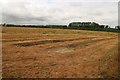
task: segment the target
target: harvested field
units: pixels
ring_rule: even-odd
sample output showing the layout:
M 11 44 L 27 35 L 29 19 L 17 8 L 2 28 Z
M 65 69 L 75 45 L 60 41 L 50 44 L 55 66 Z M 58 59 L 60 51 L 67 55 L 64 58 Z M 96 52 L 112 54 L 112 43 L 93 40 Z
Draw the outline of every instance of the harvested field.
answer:
M 3 64 L 2 71 L 3 78 L 111 78 L 115 77 L 114 78 L 118 77 L 118 33 L 104 32 L 91 31 L 79 30 L 74 30 L 58 29 L 38 28 L 25 28 L 7 27 L 3 27 L 2 36 L 2 54 Z

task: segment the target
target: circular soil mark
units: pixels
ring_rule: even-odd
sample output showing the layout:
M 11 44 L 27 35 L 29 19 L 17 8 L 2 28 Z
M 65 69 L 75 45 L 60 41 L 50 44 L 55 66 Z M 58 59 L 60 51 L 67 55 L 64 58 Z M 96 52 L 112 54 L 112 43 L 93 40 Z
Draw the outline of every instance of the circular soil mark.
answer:
M 49 50 L 48 52 L 61 53 L 66 53 L 73 52 L 75 50 L 73 48 L 63 47 L 57 47 L 59 48 L 54 48 Z

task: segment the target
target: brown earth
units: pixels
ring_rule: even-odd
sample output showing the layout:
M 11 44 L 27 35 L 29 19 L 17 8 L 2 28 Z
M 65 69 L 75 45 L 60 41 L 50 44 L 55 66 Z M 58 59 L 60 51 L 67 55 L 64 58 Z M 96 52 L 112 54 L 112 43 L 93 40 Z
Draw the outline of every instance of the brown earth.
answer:
M 107 78 L 118 77 L 118 35 L 117 33 L 103 32 L 92 31 L 72 30 L 57 29 L 39 28 L 22 28 L 8 27 L 4 27 L 2 31 L 2 60 L 3 58 L 2 67 L 2 72 L 3 78 L 87 78 L 99 78 L 99 77 L 103 78 Z

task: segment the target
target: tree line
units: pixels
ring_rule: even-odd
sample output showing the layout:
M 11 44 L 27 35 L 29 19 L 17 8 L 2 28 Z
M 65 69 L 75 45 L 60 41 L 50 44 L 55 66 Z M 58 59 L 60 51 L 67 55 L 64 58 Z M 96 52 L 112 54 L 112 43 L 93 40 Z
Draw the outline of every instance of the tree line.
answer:
M 68 27 L 69 29 L 73 29 L 86 30 L 100 31 L 113 32 L 120 32 L 120 26 L 115 26 L 115 28 L 111 28 L 109 25 L 99 25 L 98 23 L 94 22 L 72 22 L 70 23 L 69 23 Z
M 83 30 L 87 30 L 100 31 L 114 32 L 120 32 L 120 26 L 115 26 L 115 28 L 110 28 L 110 26 L 108 25 L 99 25 L 98 23 L 92 22 L 72 22 L 70 23 L 68 24 L 70 25 L 22 25 L 8 24 L 1 24 L 1 26 L 6 27 L 26 27 L 39 28 L 51 28 L 64 29 L 72 29 Z
M 73 27 L 76 28 L 74 27 L 79 28 L 110 28 L 110 26 L 106 25 L 99 25 L 98 23 L 92 22 L 73 22 L 68 25 L 70 27 Z
M 67 25 L 20 25 L 8 24 L 2 24 L 3 27 L 26 27 L 39 28 L 59 28 L 66 29 L 67 27 Z

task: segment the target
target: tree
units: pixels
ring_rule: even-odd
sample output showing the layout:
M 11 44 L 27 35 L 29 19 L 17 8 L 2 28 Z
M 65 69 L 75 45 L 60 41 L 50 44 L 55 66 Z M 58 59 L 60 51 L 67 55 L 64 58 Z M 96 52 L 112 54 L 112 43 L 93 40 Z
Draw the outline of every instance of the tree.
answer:
M 5 23 L 2 25 L 6 27 L 6 23 Z
M 105 28 L 105 25 L 100 25 L 99 27 L 101 28 Z
M 115 29 L 119 29 L 120 31 L 120 26 L 115 26 Z
M 107 26 L 106 24 L 105 28 L 109 28 L 108 24 Z

